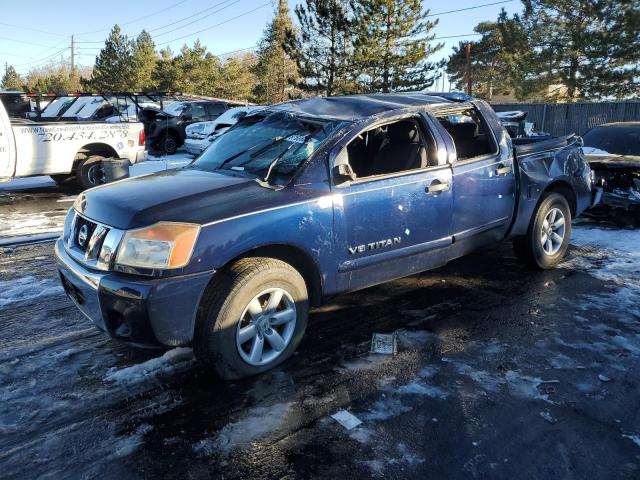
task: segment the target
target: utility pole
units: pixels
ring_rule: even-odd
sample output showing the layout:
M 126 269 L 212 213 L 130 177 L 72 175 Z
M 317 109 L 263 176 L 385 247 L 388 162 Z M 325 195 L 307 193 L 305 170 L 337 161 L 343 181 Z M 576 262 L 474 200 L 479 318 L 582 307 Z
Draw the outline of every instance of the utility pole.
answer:
M 71 38 L 71 74 L 73 75 L 75 71 L 75 48 L 74 35 L 72 35 Z
M 467 94 L 471 96 L 472 94 L 472 88 L 471 65 L 471 44 L 472 43 L 468 42 L 465 49 L 466 57 L 466 68 L 467 90 Z
M 443 67 L 442 72 L 442 87 L 441 91 L 444 92 L 445 92 L 445 71 Z

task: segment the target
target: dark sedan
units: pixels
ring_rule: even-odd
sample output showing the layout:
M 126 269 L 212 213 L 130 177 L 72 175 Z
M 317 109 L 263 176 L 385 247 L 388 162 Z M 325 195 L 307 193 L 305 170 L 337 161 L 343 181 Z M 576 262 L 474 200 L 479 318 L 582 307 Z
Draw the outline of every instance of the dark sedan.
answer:
M 142 111 L 141 119 L 145 125 L 148 142 L 151 148 L 162 153 L 171 154 L 175 153 L 178 148 L 183 145 L 186 137 L 185 129 L 189 125 L 196 122 L 209 121 L 214 120 L 229 108 L 227 102 L 217 101 L 179 101 L 170 104 L 161 111 L 154 109 L 146 109 Z

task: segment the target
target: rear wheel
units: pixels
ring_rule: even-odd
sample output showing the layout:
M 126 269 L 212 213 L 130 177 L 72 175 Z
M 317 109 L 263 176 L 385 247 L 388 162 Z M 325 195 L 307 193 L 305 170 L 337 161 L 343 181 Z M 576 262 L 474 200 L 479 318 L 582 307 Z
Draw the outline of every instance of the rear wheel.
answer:
M 566 198 L 559 193 L 547 193 L 543 198 L 535 212 L 526 235 L 514 240 L 514 250 L 518 258 L 530 267 L 538 269 L 547 269 L 555 266 L 562 261 L 568 248 L 571 232 L 571 212 Z
M 77 183 L 84 189 L 91 188 L 106 183 L 106 177 L 103 162 L 105 157 L 98 155 L 93 155 L 83 160 L 78 164 L 76 172 L 77 172 L 76 179 Z
M 194 351 L 197 358 L 204 365 L 213 369 L 224 379 L 235 379 L 254 375 L 270 369 L 283 362 L 292 355 L 303 337 L 308 318 L 309 304 L 305 281 L 296 269 L 285 262 L 269 258 L 246 258 L 235 263 L 229 269 L 216 273 L 216 277 L 208 288 L 200 306 L 194 341 Z
M 163 153 L 170 155 L 176 153 L 178 146 L 178 138 L 176 134 L 170 131 L 162 135 L 160 142 L 160 148 Z

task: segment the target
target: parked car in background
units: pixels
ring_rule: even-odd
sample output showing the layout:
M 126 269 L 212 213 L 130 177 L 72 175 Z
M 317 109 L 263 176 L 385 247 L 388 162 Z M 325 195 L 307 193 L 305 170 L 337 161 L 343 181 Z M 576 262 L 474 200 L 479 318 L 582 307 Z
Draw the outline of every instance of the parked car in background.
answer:
M 230 380 L 270 370 L 291 356 L 303 337 L 310 308 L 335 295 L 435 268 L 486 245 L 512 240 L 518 257 L 532 268 L 550 268 L 562 261 L 569 244 L 572 219 L 592 204 L 592 176 L 575 135 L 515 145 L 489 105 L 483 101 L 455 102 L 415 92 L 302 99 L 271 106 L 243 118 L 187 167 L 125 180 L 86 191 L 77 199 L 66 220 L 64 232 L 54 248 L 64 290 L 88 318 L 114 338 L 134 343 L 171 346 L 192 345 L 199 361 Z
M 640 221 L 640 122 L 621 122 L 601 125 L 590 130 L 583 136 L 584 145 L 583 150 L 590 165 L 595 174 L 597 184 L 601 186 L 603 190 L 601 205 L 594 210 L 596 214 L 604 208 L 614 209 L 616 211 L 629 213 L 636 217 L 636 221 Z
M 183 145 L 186 137 L 186 127 L 192 123 L 215 120 L 223 113 L 229 109 L 228 103 L 223 101 L 175 101 L 161 110 L 154 108 L 146 108 L 139 115 L 140 120 L 144 123 L 148 143 L 151 149 L 162 153 L 171 154 L 175 153 L 177 149 Z
M 258 111 L 265 107 L 251 106 L 245 107 L 237 107 L 229 109 L 221 115 L 215 121 L 200 122 L 192 124 L 186 127 L 186 137 L 184 145 L 186 150 L 190 153 L 196 156 L 201 154 L 217 137 L 221 135 L 247 115 Z

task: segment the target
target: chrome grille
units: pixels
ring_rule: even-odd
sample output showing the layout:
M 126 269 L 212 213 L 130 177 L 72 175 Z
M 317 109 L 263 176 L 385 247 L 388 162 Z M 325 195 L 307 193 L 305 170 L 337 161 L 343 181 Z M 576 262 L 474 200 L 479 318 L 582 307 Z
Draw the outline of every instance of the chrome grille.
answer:
M 64 238 L 67 252 L 78 262 L 90 268 L 101 270 L 109 270 L 113 263 L 118 246 L 124 231 L 98 223 L 79 214 L 72 208 L 69 213 L 65 226 Z

